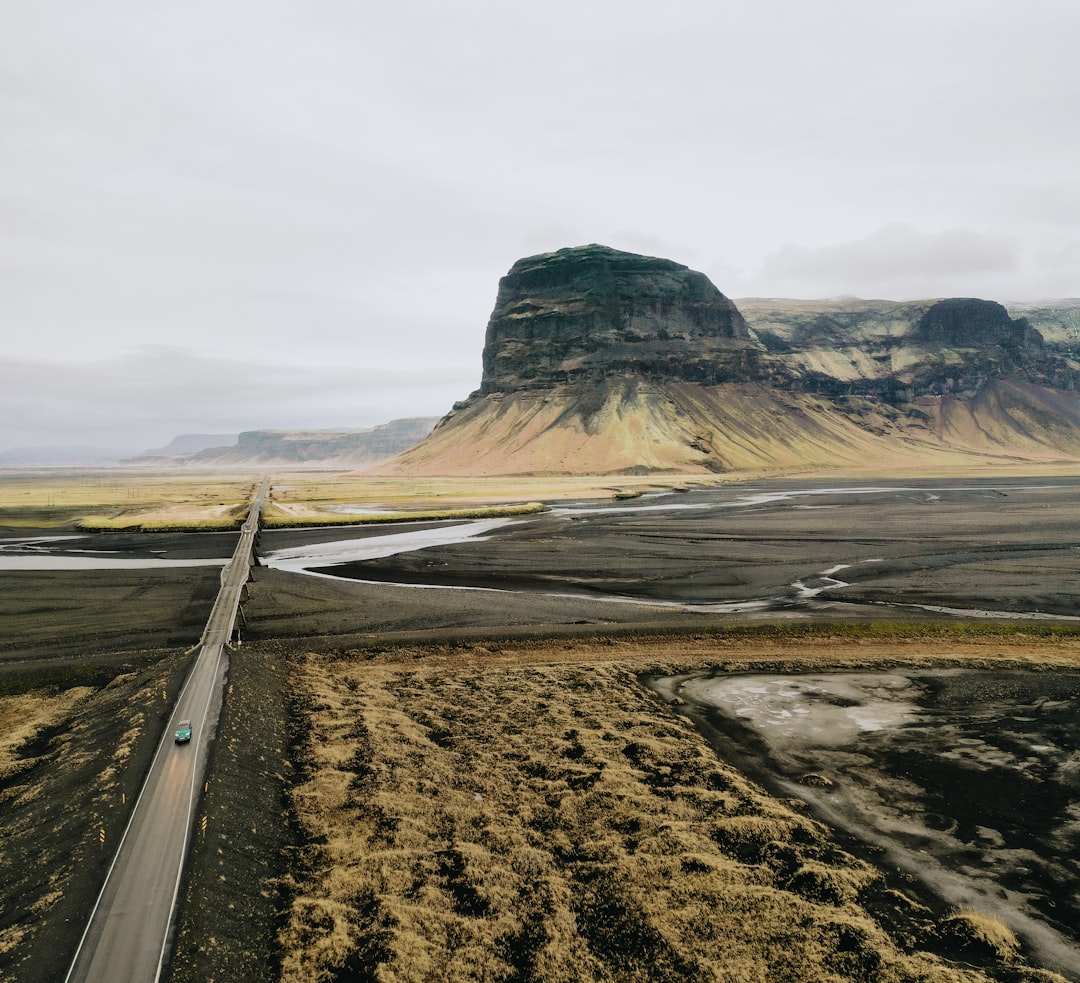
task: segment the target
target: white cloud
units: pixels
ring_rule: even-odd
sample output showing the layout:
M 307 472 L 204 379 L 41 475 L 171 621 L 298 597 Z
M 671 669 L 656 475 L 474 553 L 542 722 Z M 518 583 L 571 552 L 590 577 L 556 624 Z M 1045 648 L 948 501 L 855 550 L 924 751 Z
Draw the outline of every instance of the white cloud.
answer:
M 973 287 L 981 288 L 1016 272 L 1019 265 L 1017 245 L 1009 236 L 956 229 L 927 233 L 899 223 L 883 227 L 862 239 L 810 248 L 788 245 L 765 257 L 761 267 L 747 279 L 752 291 L 755 284 L 771 295 L 796 297 L 854 295 L 892 299 L 908 299 L 970 293 Z
M 210 357 L 184 349 L 150 345 L 114 359 L 83 362 L 12 361 L 5 364 L 5 385 L 0 391 L 0 450 L 17 447 L 59 445 L 105 446 L 136 450 L 162 445 L 182 433 L 226 433 L 257 429 L 362 428 L 408 416 L 440 416 L 479 383 L 470 374 L 445 368 L 395 371 L 364 370 L 351 367 L 310 369 Z

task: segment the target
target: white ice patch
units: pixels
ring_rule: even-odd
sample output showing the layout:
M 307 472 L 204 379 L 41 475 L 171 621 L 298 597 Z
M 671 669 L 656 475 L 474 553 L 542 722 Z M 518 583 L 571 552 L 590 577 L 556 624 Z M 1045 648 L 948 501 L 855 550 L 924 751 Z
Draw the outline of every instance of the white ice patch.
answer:
M 684 685 L 686 696 L 698 702 L 715 706 L 750 722 L 756 727 L 768 729 L 773 743 L 806 742 L 820 746 L 837 746 L 849 743 L 860 733 L 901 726 L 918 720 L 919 710 L 904 690 L 915 696 L 915 687 L 906 676 L 895 674 L 838 674 L 800 675 L 797 680 L 784 676 L 734 676 L 711 679 L 691 678 Z

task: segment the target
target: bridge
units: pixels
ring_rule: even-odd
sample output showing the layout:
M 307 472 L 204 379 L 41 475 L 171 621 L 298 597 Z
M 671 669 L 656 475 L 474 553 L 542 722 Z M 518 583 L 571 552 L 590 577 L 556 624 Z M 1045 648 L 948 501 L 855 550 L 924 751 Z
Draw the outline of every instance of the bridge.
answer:
M 228 662 L 227 647 L 235 629 L 242 593 L 250 575 L 260 517 L 269 487 L 269 479 L 264 477 L 252 502 L 233 556 L 222 572 L 219 592 L 202 634 L 198 656 L 181 692 L 128 822 L 64 983 L 157 983 L 170 951 L 174 915 L 190 838 L 194 832 L 195 812 L 205 778 L 208 743 L 219 716 Z M 179 720 L 191 720 L 194 730 L 189 744 L 174 744 L 173 734 Z

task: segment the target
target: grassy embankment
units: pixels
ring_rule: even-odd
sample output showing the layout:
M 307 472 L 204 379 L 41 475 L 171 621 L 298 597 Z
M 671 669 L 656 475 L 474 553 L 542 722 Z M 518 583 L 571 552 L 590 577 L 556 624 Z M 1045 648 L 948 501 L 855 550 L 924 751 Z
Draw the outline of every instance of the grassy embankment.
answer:
M 262 516 L 262 524 L 267 528 L 302 528 L 341 525 L 354 525 L 433 521 L 451 519 L 477 519 L 526 515 L 544 511 L 548 508 L 543 503 L 533 502 L 524 504 L 469 508 L 425 509 L 372 513 L 324 512 L 308 515 L 299 515 L 287 513 L 272 505 L 265 509 Z
M 675 475 L 675 487 L 661 478 L 584 477 L 415 480 L 377 478 L 342 473 L 276 474 L 264 516 L 265 525 L 276 528 L 495 517 L 528 514 L 544 509 L 543 501 L 634 496 L 651 491 L 685 490 L 695 484 L 716 484 L 716 478 L 684 481 Z M 244 520 L 258 480 L 251 474 L 148 473 L 143 471 L 29 470 L 0 472 L 0 530 L 118 532 L 220 531 L 238 528 Z
M 544 510 L 546 502 L 574 499 L 601 499 L 637 497 L 648 492 L 671 492 L 718 484 L 716 477 L 680 476 L 563 476 L 492 478 L 405 479 L 358 475 L 302 475 L 285 476 L 275 481 L 264 517 L 265 524 L 272 528 L 501 517 L 530 514 Z
M 252 475 L 178 474 L 73 469 L 69 470 L 11 471 L 0 472 L 0 529 L 61 530 L 82 529 L 111 531 L 234 528 L 241 522 L 256 486 Z

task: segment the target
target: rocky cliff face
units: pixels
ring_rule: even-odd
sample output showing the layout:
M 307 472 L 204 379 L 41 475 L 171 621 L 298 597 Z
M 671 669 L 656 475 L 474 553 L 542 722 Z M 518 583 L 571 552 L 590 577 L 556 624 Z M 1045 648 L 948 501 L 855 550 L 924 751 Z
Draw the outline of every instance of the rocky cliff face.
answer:
M 488 324 L 483 355 L 482 394 L 505 392 L 631 374 L 647 379 L 677 378 L 710 384 L 758 376 L 760 346 L 755 345 L 737 308 L 704 275 L 669 260 L 637 255 L 594 244 L 521 259 L 500 281 L 495 307 Z
M 813 301 L 745 299 L 738 302 L 755 336 L 788 373 L 788 388 L 834 395 L 859 394 L 902 404 L 924 396 L 957 395 L 968 398 L 992 379 L 1006 377 L 1055 388 L 1074 389 L 1080 385 L 1080 364 L 1047 347 L 1040 333 L 1023 318 L 1011 318 L 1006 308 L 996 302 L 967 298 L 903 303 L 859 300 Z
M 1058 355 L 1066 357 L 1080 357 L 1080 299 L 1064 299 L 1037 303 L 1014 303 L 1008 305 L 1009 315 L 1015 318 L 1024 318 L 1043 338 L 1048 349 Z
M 1058 346 L 1048 346 L 1025 317 L 1014 318 L 1002 304 L 970 297 L 918 302 L 744 300 L 737 307 L 702 274 L 670 260 L 641 256 L 594 244 L 518 260 L 502 280 L 484 342 L 482 396 L 629 376 L 650 382 L 682 381 L 713 385 L 729 382 L 758 382 L 795 392 L 872 396 L 898 405 L 923 396 L 972 395 L 991 378 L 1010 377 L 1029 383 L 1067 389 L 1080 388 L 1080 364 Z

